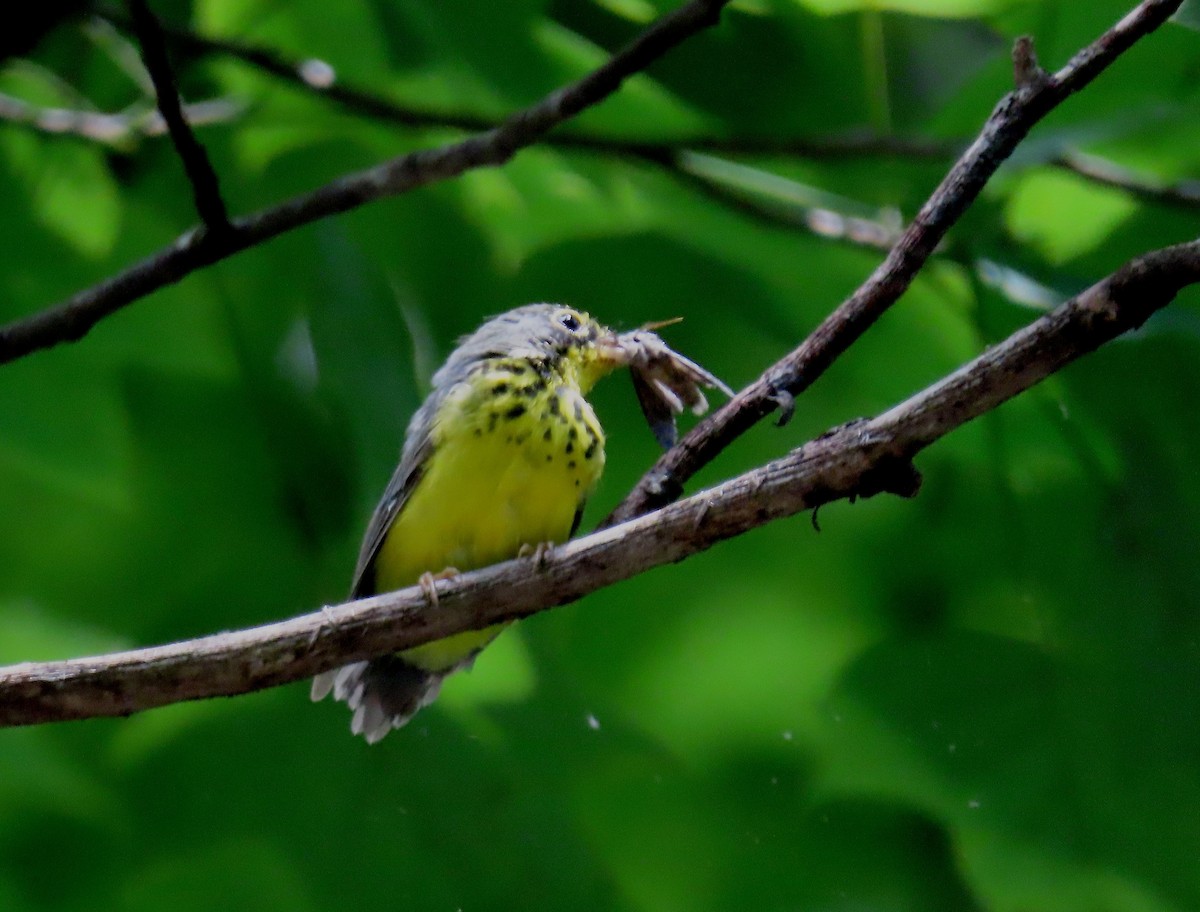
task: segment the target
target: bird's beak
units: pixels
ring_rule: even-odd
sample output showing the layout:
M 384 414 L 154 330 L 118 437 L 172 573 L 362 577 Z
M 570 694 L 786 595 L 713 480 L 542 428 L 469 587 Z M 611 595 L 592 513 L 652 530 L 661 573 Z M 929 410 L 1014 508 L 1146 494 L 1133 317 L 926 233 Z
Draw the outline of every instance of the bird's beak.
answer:
M 595 346 L 601 360 L 611 368 L 628 366 L 634 363 L 644 361 L 646 356 L 645 345 L 647 337 L 654 339 L 662 346 L 661 340 L 654 334 L 654 330 L 681 322 L 683 318 L 678 317 L 665 320 L 647 323 L 638 329 L 619 334 L 605 327 L 596 340 Z

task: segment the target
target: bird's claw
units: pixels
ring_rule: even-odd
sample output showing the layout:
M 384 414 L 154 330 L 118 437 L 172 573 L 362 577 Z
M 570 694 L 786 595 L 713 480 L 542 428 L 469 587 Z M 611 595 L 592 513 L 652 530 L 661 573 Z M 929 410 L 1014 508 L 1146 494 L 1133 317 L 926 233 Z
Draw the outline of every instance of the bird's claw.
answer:
M 528 543 L 522 544 L 518 551 L 518 558 L 531 558 L 535 568 L 540 571 L 545 569 L 555 546 L 553 542 L 543 541 L 533 545 Z
M 794 395 L 789 391 L 781 386 L 777 387 L 772 384 L 768 398 L 778 407 L 779 415 L 776 421 L 776 427 L 782 427 L 789 423 L 795 412 L 796 404 Z
M 419 585 L 431 606 L 436 608 L 439 604 L 439 599 L 436 589 L 436 582 L 451 579 L 459 575 L 460 571 L 453 567 L 447 567 L 435 574 L 428 571 L 422 573 L 418 580 Z
M 327 626 L 332 627 L 336 625 L 337 621 L 331 607 L 327 605 L 323 605 L 320 610 L 323 616 L 322 622 L 316 626 L 310 635 L 305 651 L 311 651 L 314 647 Z

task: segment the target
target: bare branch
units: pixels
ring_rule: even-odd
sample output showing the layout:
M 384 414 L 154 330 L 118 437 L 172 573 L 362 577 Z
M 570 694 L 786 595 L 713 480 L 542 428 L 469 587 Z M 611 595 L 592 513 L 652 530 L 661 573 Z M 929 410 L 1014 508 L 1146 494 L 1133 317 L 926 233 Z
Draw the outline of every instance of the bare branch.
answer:
M 154 86 L 158 107 L 191 185 L 197 214 L 209 232 L 222 233 L 230 229 L 228 212 L 220 191 L 218 178 L 205 150 L 194 134 L 185 116 L 173 73 L 168 59 L 162 29 L 145 0 L 128 0 L 132 21 L 142 49 L 142 56 Z
M 894 242 L 899 228 L 829 209 L 808 208 L 803 211 L 758 202 L 686 167 L 684 157 L 692 151 L 750 155 L 800 155 L 810 158 L 846 158 L 862 156 L 902 156 L 910 158 L 949 158 L 960 146 L 943 141 L 854 133 L 820 138 L 782 140 L 775 137 L 744 137 L 692 136 L 669 141 L 626 140 L 616 137 L 563 132 L 546 135 L 539 142 L 554 147 L 621 157 L 654 165 L 682 184 L 761 224 L 793 230 L 800 229 L 824 238 L 887 251 Z M 429 110 L 401 104 L 377 94 L 341 83 L 334 68 L 323 60 L 293 60 L 273 49 L 228 39 L 209 38 L 184 29 L 164 28 L 166 39 L 186 54 L 223 54 L 338 104 L 342 109 L 376 120 L 403 126 L 479 130 L 495 128 L 497 121 L 477 114 Z M 128 28 L 128 20 L 116 19 Z
M 339 179 L 310 193 L 252 215 L 235 219 L 226 233 L 192 231 L 180 237 L 173 245 L 59 305 L 0 327 L 0 365 L 38 350 L 81 338 L 99 321 L 145 295 L 176 282 L 195 271 L 300 226 L 476 168 L 504 164 L 519 150 L 536 142 L 550 130 L 615 92 L 624 80 L 641 71 L 687 38 L 715 24 L 728 0 L 692 0 L 647 28 L 639 37 L 591 73 L 508 118 L 498 126 L 455 144 L 413 152 Z
M 48 134 L 73 136 L 114 148 L 125 148 L 141 138 L 160 136 L 168 131 L 160 112 L 138 106 L 116 113 L 57 107 L 42 107 L 0 92 L 0 119 Z M 241 114 L 245 107 L 229 99 L 212 99 L 182 106 L 185 118 L 192 127 L 232 121 Z
M 1069 171 L 1096 183 L 1126 192 L 1148 202 L 1195 210 L 1200 204 L 1200 181 L 1191 180 L 1170 184 L 1155 182 L 1103 159 L 1076 152 L 1066 152 L 1049 162 L 1052 166 Z
M 184 53 L 195 56 L 210 54 L 224 55 L 334 102 L 347 111 L 374 119 L 409 127 L 433 127 L 459 129 L 469 132 L 482 132 L 499 126 L 497 120 L 475 114 L 428 110 L 400 104 L 370 91 L 341 84 L 335 68 L 325 61 L 311 58 L 303 60 L 291 59 L 274 49 L 235 40 L 203 36 L 189 30 L 164 25 L 163 31 L 167 41 Z M 113 22 L 124 28 L 132 28 L 131 21 L 112 15 Z
M 636 158 L 654 159 L 687 150 L 734 155 L 783 155 L 830 159 L 889 156 L 938 160 L 951 158 L 964 144 L 956 141 L 855 132 L 823 137 L 802 137 L 693 135 L 658 141 L 650 141 L 561 131 L 540 140 L 544 144 Z M 192 54 L 222 54 L 337 103 L 346 111 L 376 120 L 408 127 L 431 127 L 481 131 L 497 126 L 495 119 L 475 113 L 434 110 L 398 102 L 356 86 L 342 83 L 333 67 L 322 60 L 294 60 L 274 49 L 229 39 L 207 37 L 179 28 L 165 28 L 166 39 Z
M 887 224 L 882 218 L 872 219 L 822 206 L 775 203 L 769 200 L 760 200 L 690 166 L 687 161 L 695 157 L 690 151 L 664 150 L 637 156 L 658 167 L 682 185 L 689 187 L 719 204 L 764 225 L 794 230 L 799 229 L 826 239 L 884 251 L 889 250 L 899 233 L 900 226 Z
M 765 523 L 842 498 L 889 492 L 912 497 L 921 481 L 910 461 L 917 453 L 951 431 L 1027 389 L 1070 362 L 1144 322 L 1187 285 L 1200 282 L 1199 240 L 1145 255 L 991 349 L 945 379 L 876 418 L 843 425 L 774 462 L 663 509 L 555 548 L 544 562 L 520 558 L 438 583 L 438 607 L 432 611 L 420 586 L 322 610 L 285 622 L 168 645 L 93 658 L 19 665 L 0 670 L 0 725 L 16 725 L 126 714 L 184 700 L 233 695 L 290 682 L 345 663 L 414 646 L 469 629 L 525 617 L 661 565 L 676 562 Z
M 966 141 L 884 135 L 867 132 L 853 132 L 821 137 L 736 136 L 692 135 L 657 141 L 558 131 L 541 139 L 542 144 L 641 159 L 660 163 L 684 150 L 743 156 L 784 156 L 842 160 L 859 157 L 896 157 L 908 159 L 942 160 L 955 156 L 967 145 Z M 222 54 L 337 103 L 342 109 L 371 119 L 411 127 L 431 127 L 481 130 L 495 126 L 495 121 L 478 114 L 417 108 L 342 82 L 333 67 L 322 60 L 294 60 L 274 49 L 233 40 L 212 38 L 177 28 L 163 28 L 169 42 L 190 54 Z M 1193 208 L 1200 207 L 1200 189 L 1192 181 L 1166 187 L 1094 156 L 1069 151 L 1049 163 L 1096 182 L 1122 189 L 1148 201 Z M 1019 83 L 1046 74 L 1038 65 L 1030 42 L 1027 53 L 1024 46 L 1014 49 L 1014 79 Z M 874 246 L 874 236 L 864 242 Z
M 761 377 L 691 431 L 650 470 L 607 521 L 619 522 L 678 498 L 686 481 L 737 437 L 810 385 L 903 294 L 921 267 L 1006 158 L 1037 123 L 1073 93 L 1083 88 L 1140 38 L 1157 28 L 1175 12 L 1183 0 L 1145 0 L 1054 74 L 1028 80 L 1001 100 L 975 140 L 957 161 L 883 261 L 861 287 L 822 322 L 800 346 L 763 373 Z M 1018 41 L 1017 57 L 1031 56 L 1031 49 Z M 1015 67 L 1019 74 L 1029 68 L 1028 60 L 1019 60 Z

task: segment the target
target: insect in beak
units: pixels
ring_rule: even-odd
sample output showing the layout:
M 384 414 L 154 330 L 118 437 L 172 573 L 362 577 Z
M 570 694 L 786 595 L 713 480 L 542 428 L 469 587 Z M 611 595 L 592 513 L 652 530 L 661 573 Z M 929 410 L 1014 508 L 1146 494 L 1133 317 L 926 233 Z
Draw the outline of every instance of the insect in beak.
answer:
M 662 446 L 667 449 L 674 444 L 677 436 L 675 417 L 687 408 L 697 415 L 703 414 L 709 406 L 701 388 L 717 389 L 727 396 L 733 397 L 733 391 L 718 378 L 694 362 L 671 349 L 653 330 L 680 322 L 676 319 L 648 324 L 640 329 L 604 338 L 605 352 L 611 351 L 612 363 L 629 366 L 638 400 L 648 424 Z

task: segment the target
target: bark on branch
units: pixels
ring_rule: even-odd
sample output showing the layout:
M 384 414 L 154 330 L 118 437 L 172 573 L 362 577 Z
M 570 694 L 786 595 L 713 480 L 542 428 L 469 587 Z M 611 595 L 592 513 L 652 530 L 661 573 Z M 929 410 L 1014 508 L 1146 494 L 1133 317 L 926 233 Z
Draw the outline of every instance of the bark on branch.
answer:
M 842 498 L 885 492 L 913 496 L 919 483 L 912 457 L 941 437 L 1032 386 L 1070 362 L 1142 323 L 1187 285 L 1200 282 L 1199 240 L 1144 255 L 950 375 L 875 419 L 847 424 L 760 468 L 657 511 L 555 548 L 544 565 L 521 558 L 438 583 L 439 605 L 431 607 L 419 586 L 326 609 L 283 622 L 169 645 L 92 658 L 18 665 L 0 670 L 0 725 L 17 725 L 126 714 L 185 700 L 234 695 L 290 682 L 354 660 L 410 647 L 458 632 L 531 615 L 664 564 L 676 562 L 765 523 Z

